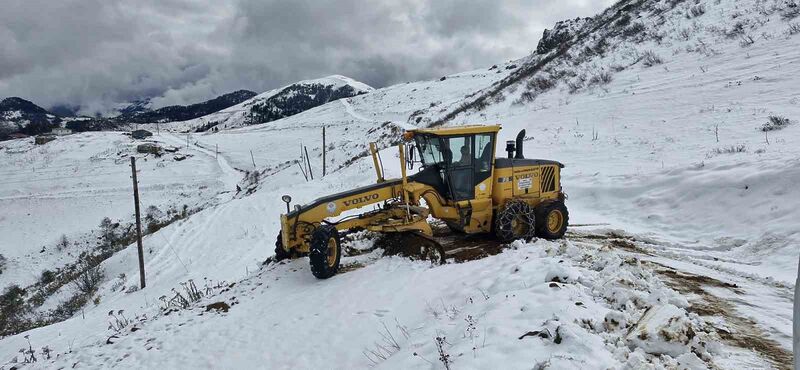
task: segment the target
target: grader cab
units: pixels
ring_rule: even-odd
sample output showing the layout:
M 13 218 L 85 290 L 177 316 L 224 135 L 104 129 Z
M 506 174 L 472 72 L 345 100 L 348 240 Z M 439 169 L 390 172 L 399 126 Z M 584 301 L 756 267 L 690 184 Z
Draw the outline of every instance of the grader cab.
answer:
M 523 158 L 524 129 L 519 133 L 515 141 L 506 141 L 507 158 L 496 158 L 498 125 L 484 126 L 476 126 L 407 130 L 399 147 L 402 176 L 396 179 L 385 180 L 376 145 L 371 142 L 370 147 L 378 179 L 375 184 L 320 198 L 307 205 L 290 207 L 291 197 L 285 195 L 283 199 L 287 206 L 287 213 L 281 216 L 281 230 L 276 241 L 275 260 L 308 255 L 313 275 L 323 279 L 335 275 L 338 270 L 342 251 L 340 233 L 355 229 L 364 229 L 389 235 L 415 236 L 404 240 L 420 254 L 436 261 L 444 262 L 445 252 L 432 238 L 431 217 L 445 222 L 450 229 L 463 234 L 491 233 L 500 241 L 506 243 L 518 239 L 530 239 L 536 236 L 548 239 L 563 238 L 568 222 L 568 213 L 560 182 L 561 163 L 555 161 Z M 416 162 L 422 166 L 416 174 L 406 174 Z

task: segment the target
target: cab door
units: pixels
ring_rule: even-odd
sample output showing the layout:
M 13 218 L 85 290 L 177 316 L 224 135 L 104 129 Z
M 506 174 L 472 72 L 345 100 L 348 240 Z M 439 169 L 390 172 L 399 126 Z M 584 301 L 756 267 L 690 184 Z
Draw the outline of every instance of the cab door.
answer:
M 444 139 L 446 146 L 446 158 L 449 184 L 448 185 L 451 194 L 452 200 L 456 201 L 469 200 L 473 199 L 475 194 L 474 169 L 473 165 L 474 161 L 473 156 L 473 136 L 455 136 Z
M 476 134 L 465 136 L 450 137 L 446 139 L 449 160 L 448 172 L 452 197 L 456 204 L 460 214 L 460 223 L 459 228 L 468 233 L 483 232 L 489 231 L 492 213 L 492 164 L 494 156 L 494 134 Z

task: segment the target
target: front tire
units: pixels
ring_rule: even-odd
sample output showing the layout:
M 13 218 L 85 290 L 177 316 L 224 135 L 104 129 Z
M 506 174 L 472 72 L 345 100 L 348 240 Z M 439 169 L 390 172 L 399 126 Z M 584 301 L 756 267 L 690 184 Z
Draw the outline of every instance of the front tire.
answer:
M 506 243 L 519 239 L 530 240 L 535 236 L 535 224 L 536 218 L 533 209 L 525 202 L 521 200 L 510 200 L 498 213 L 496 217 L 495 228 L 495 233 L 497 237 L 501 242 Z
M 541 204 L 536 207 L 536 233 L 538 237 L 550 240 L 562 238 L 566 232 L 568 224 L 569 216 L 568 211 L 565 205 L 562 201 L 554 201 Z
M 282 239 L 281 231 L 277 234 L 277 239 L 275 243 L 275 253 L 273 261 L 278 262 L 287 259 L 291 258 L 291 252 L 285 250 Z
M 339 268 L 341 253 L 341 240 L 337 229 L 331 225 L 322 225 L 316 229 L 312 235 L 309 256 L 311 271 L 314 276 L 320 279 L 326 279 L 331 277 L 337 273 Z

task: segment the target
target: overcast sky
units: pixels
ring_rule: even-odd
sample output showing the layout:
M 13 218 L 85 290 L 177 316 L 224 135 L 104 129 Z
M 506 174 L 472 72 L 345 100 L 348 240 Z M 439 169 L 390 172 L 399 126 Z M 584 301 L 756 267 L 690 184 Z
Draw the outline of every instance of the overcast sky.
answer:
M 0 13 L 0 97 L 19 96 L 46 107 L 60 104 L 81 105 L 85 112 L 102 111 L 116 103 L 147 97 L 157 97 L 153 102 L 158 106 L 193 103 L 241 88 L 260 92 L 299 80 L 338 74 L 346 75 L 376 87 L 429 78 L 486 66 L 527 55 L 535 48 L 543 30 L 559 20 L 597 14 L 614 0 L 461 0 L 329 0 L 239 0 L 233 1 L 211 0 L 5 0 Z

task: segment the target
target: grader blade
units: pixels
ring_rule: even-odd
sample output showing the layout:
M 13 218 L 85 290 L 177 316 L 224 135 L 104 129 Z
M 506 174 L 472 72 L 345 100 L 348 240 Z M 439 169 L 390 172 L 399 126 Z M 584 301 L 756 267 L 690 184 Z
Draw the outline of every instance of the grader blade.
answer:
M 442 246 L 434 239 L 420 232 L 411 231 L 409 232 L 399 232 L 385 233 L 377 243 L 377 246 L 384 249 L 384 256 L 391 255 L 397 255 L 414 259 L 427 260 L 434 264 L 445 264 L 445 252 Z

